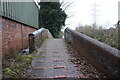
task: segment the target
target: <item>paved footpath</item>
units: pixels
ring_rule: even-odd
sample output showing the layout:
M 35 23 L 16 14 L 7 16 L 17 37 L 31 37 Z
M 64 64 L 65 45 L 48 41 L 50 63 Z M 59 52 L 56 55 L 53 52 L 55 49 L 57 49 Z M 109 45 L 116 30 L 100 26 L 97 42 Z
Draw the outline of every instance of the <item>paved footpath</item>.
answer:
M 37 78 L 41 79 L 48 78 L 57 79 L 66 78 L 64 79 L 69 78 L 80 78 L 82 75 L 83 74 L 79 71 L 77 71 L 77 66 L 73 63 L 69 61 L 67 61 L 71 58 L 67 53 L 65 49 L 66 48 L 65 44 L 64 39 L 56 39 L 50 38 L 52 39 L 47 39 L 44 43 L 42 47 L 39 49 L 37 54 L 35 58 L 33 59 L 32 64 L 32 68 L 30 74 L 31 74 L 31 78 L 34 79 L 39 79 Z

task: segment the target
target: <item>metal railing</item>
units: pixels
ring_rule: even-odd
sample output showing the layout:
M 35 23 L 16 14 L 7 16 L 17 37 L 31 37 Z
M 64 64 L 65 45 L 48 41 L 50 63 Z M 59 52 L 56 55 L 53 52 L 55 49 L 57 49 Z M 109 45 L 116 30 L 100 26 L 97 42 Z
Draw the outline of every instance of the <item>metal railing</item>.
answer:
M 71 44 L 75 50 L 76 50 L 80 53 L 78 55 L 84 56 L 87 60 L 95 66 L 99 71 L 104 72 L 107 76 L 111 78 L 114 77 L 120 77 L 120 51 L 117 49 L 111 47 L 103 43 L 98 41 L 83 34 L 79 32 L 72 30 L 68 28 L 65 29 L 65 35 L 64 33 L 65 39 L 66 41 L 71 43 Z

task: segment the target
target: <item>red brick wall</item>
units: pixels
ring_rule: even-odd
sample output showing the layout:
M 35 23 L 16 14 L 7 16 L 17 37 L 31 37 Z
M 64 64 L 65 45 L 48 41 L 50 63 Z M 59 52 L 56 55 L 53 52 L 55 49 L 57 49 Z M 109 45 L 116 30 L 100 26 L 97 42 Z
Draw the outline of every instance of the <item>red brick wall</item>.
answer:
M 2 19 L 0 15 L 0 56 L 1 56 L 2 52 Z M 1 58 L 1 57 L 0 57 L 0 58 Z
M 120 69 L 119 65 L 120 66 L 119 62 L 120 64 L 120 59 L 119 57 L 118 50 L 110 47 L 105 44 L 91 38 L 87 36 L 76 31 L 70 30 L 72 29 L 67 28 L 65 31 L 65 38 L 66 42 L 68 37 L 66 34 L 67 33 L 71 34 L 71 41 L 70 41 L 73 47 L 77 52 L 78 50 L 78 56 L 82 57 L 80 56 L 82 56 L 95 67 L 98 68 L 96 69 L 105 74 L 106 74 L 106 77 L 113 78 L 115 77 L 119 77 L 120 75 L 119 71 L 118 73 L 113 74 L 116 70 L 120 70 Z M 118 56 L 116 56 L 112 54 L 116 54 Z
M 4 55 L 8 54 L 12 54 L 20 51 L 23 49 L 27 48 L 28 46 L 28 34 L 36 30 L 36 29 L 33 28 L 22 24 L 5 18 L 2 18 L 2 54 Z

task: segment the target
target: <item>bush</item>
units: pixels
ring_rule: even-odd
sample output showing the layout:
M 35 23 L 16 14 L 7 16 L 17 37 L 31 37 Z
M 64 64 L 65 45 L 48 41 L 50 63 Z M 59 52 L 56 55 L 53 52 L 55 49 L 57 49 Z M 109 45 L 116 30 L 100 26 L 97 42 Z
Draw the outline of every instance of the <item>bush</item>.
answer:
M 75 30 L 82 33 L 97 40 L 102 42 L 110 46 L 118 49 L 118 28 L 113 28 L 105 29 L 99 28 L 97 29 L 90 26 L 86 26 L 82 27 L 79 27 Z

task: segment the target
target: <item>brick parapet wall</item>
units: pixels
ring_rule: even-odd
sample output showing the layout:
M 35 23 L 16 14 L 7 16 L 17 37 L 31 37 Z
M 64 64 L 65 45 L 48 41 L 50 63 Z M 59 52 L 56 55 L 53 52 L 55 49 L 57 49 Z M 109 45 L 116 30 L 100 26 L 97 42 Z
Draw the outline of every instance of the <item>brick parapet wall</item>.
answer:
M 12 54 L 20 51 L 23 49 L 28 48 L 28 34 L 35 31 L 36 29 L 20 23 L 14 21 L 4 18 L 2 18 L 2 54 L 4 55 L 8 54 Z
M 2 19 L 0 15 L 0 58 L 1 60 L 2 48 Z
M 97 69 L 98 70 L 106 74 L 107 77 L 111 78 L 115 78 L 120 76 L 120 55 L 119 50 L 118 50 L 107 45 L 103 43 L 89 37 L 85 35 L 80 33 L 80 32 L 75 31 L 68 28 L 66 28 L 65 31 L 65 38 L 66 42 L 70 42 L 73 47 L 77 52 L 78 50 L 78 56 L 82 56 L 86 58 L 86 60 L 96 67 Z

